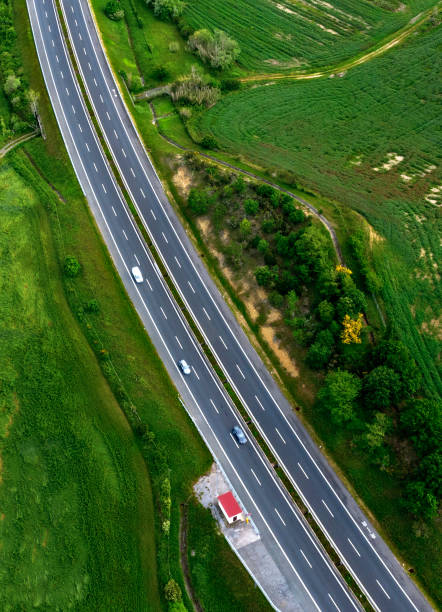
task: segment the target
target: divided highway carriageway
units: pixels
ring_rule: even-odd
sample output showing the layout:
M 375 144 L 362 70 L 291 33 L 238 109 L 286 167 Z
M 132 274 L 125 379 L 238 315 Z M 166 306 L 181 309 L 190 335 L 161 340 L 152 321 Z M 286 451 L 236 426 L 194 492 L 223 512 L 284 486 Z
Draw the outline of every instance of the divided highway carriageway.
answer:
M 36 47 L 49 95 L 69 154 L 80 183 L 126 289 L 195 422 L 211 451 L 221 465 L 287 579 L 294 583 L 299 593 L 300 610 L 356 610 L 359 606 L 301 516 L 239 416 L 201 351 L 166 286 L 128 210 L 99 144 L 73 72 L 53 0 L 27 0 Z M 119 173 L 143 223 L 176 288 L 214 356 L 264 439 L 307 506 L 375 609 L 405 611 L 431 609 L 379 536 L 373 530 L 357 505 L 306 432 L 236 321 L 208 274 L 174 213 L 123 102 L 104 53 L 86 0 L 60 0 L 61 6 L 73 51 L 92 107 Z M 229 432 L 236 423 L 246 431 L 248 443 L 240 448 Z M 137 285 L 129 272 L 134 265 L 141 268 L 145 281 Z M 192 373 L 184 377 L 176 364 L 182 357 L 191 365 Z

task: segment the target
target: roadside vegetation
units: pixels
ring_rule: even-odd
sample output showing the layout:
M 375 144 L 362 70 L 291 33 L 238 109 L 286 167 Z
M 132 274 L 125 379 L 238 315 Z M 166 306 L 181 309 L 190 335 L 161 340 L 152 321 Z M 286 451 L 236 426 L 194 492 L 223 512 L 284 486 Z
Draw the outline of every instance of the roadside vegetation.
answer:
M 191 56 L 173 21 L 152 21 L 153 15 L 137 0 L 131 0 L 145 36 L 157 44 L 147 51 L 141 46 L 125 46 L 127 57 L 137 64 L 154 62 L 157 45 L 185 50 L 173 57 L 164 52 L 172 92 L 182 91 L 185 81 L 198 81 L 193 97 L 174 94 L 175 106 L 165 97 L 152 100 L 161 133 L 190 149 L 213 152 L 216 157 L 266 177 L 313 201 L 335 225 L 347 265 L 339 268 L 325 230 L 284 196 L 244 180 L 192 155 L 179 153 L 159 137 L 146 102 L 131 107 L 140 131 L 211 268 L 273 361 L 277 355 L 281 377 L 302 408 L 302 414 L 377 520 L 395 550 L 407 560 L 408 568 L 438 601 L 441 597 L 438 586 L 440 531 L 436 514 L 440 491 L 440 456 L 435 447 L 440 426 L 439 377 L 436 365 L 439 343 L 436 233 L 431 231 L 438 219 L 438 186 L 435 85 L 439 68 L 434 59 L 440 33 L 436 12 L 405 45 L 346 74 L 322 81 L 246 87 L 231 75 L 243 76 L 243 68 L 263 71 L 263 57 L 252 59 L 248 49 L 267 48 L 248 41 L 259 34 L 253 28 L 236 30 L 225 24 L 237 19 L 241 4 L 220 18 L 220 4 L 205 6 L 204 0 L 188 4 L 177 24 L 186 39 L 196 30 L 222 28 L 239 46 L 238 64 L 224 72 L 207 67 Z M 410 21 L 411 17 L 432 5 L 428 2 L 408 3 L 405 8 L 391 1 L 378 6 L 358 3 L 348 13 L 370 22 L 370 34 L 361 35 L 356 26 L 310 59 L 310 65 L 328 65 L 362 51 Z M 311 270 L 297 249 L 311 232 L 317 242 L 312 242 L 319 268 Z M 280 44 L 269 27 L 259 32 L 269 46 Z M 373 303 L 374 293 L 388 319 L 385 330 Z M 295 30 L 292 14 L 279 10 L 292 34 Z M 431 423 L 431 433 L 416 434 L 425 418 Z M 213 101 L 201 95 L 203 88 L 212 88 Z M 240 17 L 254 23 L 253 8 Z M 290 67 L 271 62 L 272 73 Z M 117 71 L 124 58 L 111 58 Z M 199 11 L 199 18 L 189 26 L 190 15 Z M 126 16 L 131 38 L 134 30 Z M 152 84 L 160 82 L 151 71 Z
M 0 422 L 0 548 L 5 557 L 0 577 L 5 602 L 1 609 L 41 606 L 86 609 L 145 610 L 169 609 L 178 612 L 192 608 L 184 587 L 180 561 L 179 530 L 181 504 L 190 497 L 192 483 L 211 466 L 210 455 L 190 422 L 163 367 L 125 293 L 97 231 L 62 144 L 41 77 L 31 37 L 24 0 L 14 4 L 17 52 L 21 52 L 23 73 L 41 97 L 41 114 L 48 138 L 27 143 L 9 156 L 0 168 L 5 215 L 3 272 L 8 293 L 2 292 L 2 306 L 12 320 L 0 352 L 4 412 Z M 217 569 L 217 580 L 230 580 L 230 563 L 239 564 L 225 541 L 218 541 L 218 549 L 227 562 Z M 242 597 L 251 602 L 256 596 L 252 581 L 244 574 Z M 215 568 L 206 571 L 210 590 Z M 20 542 L 20 559 L 12 555 Z M 122 20 L 109 22 L 118 28 Z
M 154 550 L 154 511 L 148 473 L 131 432 L 93 354 L 67 304 L 47 209 L 48 203 L 13 169 L 23 156 L 12 153 L 0 167 L 0 278 L 2 331 L 0 346 L 0 606 L 3 610 L 39 608 L 56 609 L 160 609 Z

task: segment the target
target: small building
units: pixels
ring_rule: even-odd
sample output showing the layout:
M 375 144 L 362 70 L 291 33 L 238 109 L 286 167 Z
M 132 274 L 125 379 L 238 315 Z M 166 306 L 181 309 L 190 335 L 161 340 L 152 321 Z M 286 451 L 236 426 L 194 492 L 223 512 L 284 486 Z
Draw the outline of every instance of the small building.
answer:
M 244 518 L 243 513 L 241 508 L 231 492 L 230 491 L 217 497 L 219 506 L 224 516 L 229 524 L 231 524 L 239 520 L 243 522 Z

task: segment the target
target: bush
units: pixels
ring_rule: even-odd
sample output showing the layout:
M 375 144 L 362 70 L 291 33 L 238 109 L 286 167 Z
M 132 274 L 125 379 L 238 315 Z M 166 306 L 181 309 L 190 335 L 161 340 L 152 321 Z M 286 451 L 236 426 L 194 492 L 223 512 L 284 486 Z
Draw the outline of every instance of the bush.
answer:
M 183 77 L 173 84 L 170 94 L 173 101 L 195 105 L 208 107 L 216 103 L 220 96 L 220 90 L 207 83 L 203 77 L 194 66 L 193 66 L 190 74 Z
M 276 291 L 272 291 L 269 295 L 269 302 L 272 306 L 276 308 L 280 308 L 282 305 L 284 301 L 284 297 L 280 293 Z
M 171 43 L 170 41 L 168 48 L 171 53 L 177 53 L 179 50 L 179 43 L 176 41 L 172 41 Z
M 99 304 L 97 300 L 95 299 L 91 299 L 85 306 L 84 308 L 87 313 L 98 313 L 100 310 Z
M 166 600 L 170 602 L 174 602 L 181 601 L 182 595 L 181 589 L 177 582 L 171 577 L 164 587 L 164 595 Z
M 70 278 L 74 278 L 79 275 L 81 270 L 81 266 L 77 259 L 73 256 L 66 256 L 64 263 L 64 274 Z
M 221 91 L 224 92 L 232 91 L 240 89 L 241 85 L 240 81 L 239 81 L 235 79 L 223 79 L 221 82 Z
M 189 193 L 188 200 L 188 205 L 192 212 L 196 215 L 202 215 L 207 213 L 209 207 L 210 201 L 208 196 L 206 192 L 199 190 L 195 188 L 192 188 Z
M 200 143 L 202 147 L 206 148 L 207 149 L 216 150 L 218 149 L 218 145 L 217 140 L 210 136 L 204 136 Z
M 118 0 L 109 0 L 106 5 L 104 11 L 107 17 L 112 20 L 119 21 L 123 19 L 125 14 L 123 8 Z
M 246 199 L 244 203 L 245 213 L 251 216 L 252 216 L 256 215 L 259 209 L 259 202 L 255 200 L 251 199 Z
M 181 0 L 147 0 L 146 4 L 153 4 L 154 12 L 155 16 L 163 20 L 176 19 L 181 16 L 185 6 L 185 2 Z
M 152 73 L 152 77 L 156 80 L 162 82 L 168 79 L 170 75 L 169 71 L 164 67 L 162 66 L 154 69 Z
M 188 45 L 191 51 L 194 51 L 203 61 L 207 63 L 213 68 L 224 69 L 230 66 L 239 56 L 240 50 L 238 43 L 227 35 L 224 31 L 216 29 L 213 33 L 206 29 L 202 29 L 195 32 L 188 38 Z

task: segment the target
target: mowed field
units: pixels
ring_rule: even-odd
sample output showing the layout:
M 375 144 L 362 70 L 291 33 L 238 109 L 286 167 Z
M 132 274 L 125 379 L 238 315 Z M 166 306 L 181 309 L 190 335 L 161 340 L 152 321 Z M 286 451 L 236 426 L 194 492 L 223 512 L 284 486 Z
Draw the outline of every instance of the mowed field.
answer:
M 281 169 L 292 172 L 297 182 L 318 190 L 321 194 L 359 211 L 373 225 L 372 244 L 384 285 L 383 294 L 388 315 L 422 368 L 428 389 L 442 392 L 441 378 L 435 364 L 440 348 L 441 329 L 440 310 L 441 291 L 440 276 L 440 213 L 442 201 L 440 158 L 442 148 L 440 104 L 438 89 L 442 67 L 442 29 L 428 27 L 425 31 L 413 36 L 401 47 L 348 72 L 345 76 L 311 81 L 257 86 L 229 95 L 199 117 L 193 126 L 200 134 L 213 136 L 222 148 L 233 154 L 239 153 L 270 171 Z
M 0 609 L 5 612 L 15 610 L 161 610 L 157 580 L 153 521 L 154 513 L 148 474 L 131 432 L 65 299 L 45 204 L 5 161 L 0 167 L 0 571 Z
M 359 53 L 408 23 L 419 12 L 432 6 L 432 0 L 410 0 L 403 2 L 396 0 L 384 0 L 377 2 L 358 0 L 334 0 L 330 2 L 319 0 L 193 0 L 186 4 L 183 19 L 192 29 L 207 28 L 224 30 L 238 42 L 241 48 L 239 64 L 247 70 L 270 73 L 303 68 L 333 65 Z

